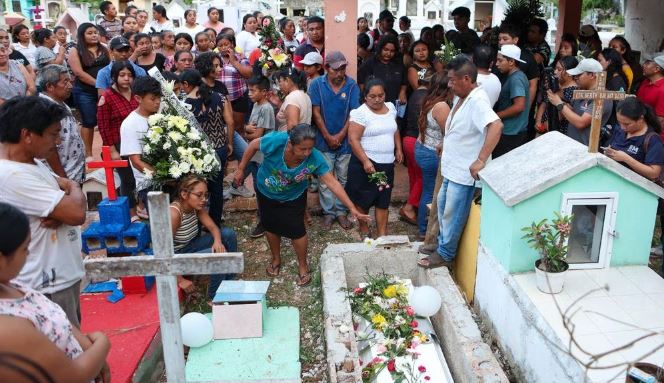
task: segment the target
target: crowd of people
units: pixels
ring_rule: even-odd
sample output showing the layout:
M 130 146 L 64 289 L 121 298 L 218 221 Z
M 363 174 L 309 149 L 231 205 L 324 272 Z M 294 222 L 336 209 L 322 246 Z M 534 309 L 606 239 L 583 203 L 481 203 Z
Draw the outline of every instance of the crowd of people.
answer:
M 598 73 L 607 72 L 607 89 L 636 95 L 621 102 L 604 102 L 601 143 L 604 154 L 658 184 L 664 164 L 662 125 L 664 121 L 664 54 L 645 58 L 640 66 L 625 37 L 616 36 L 604 48 L 593 26 L 584 25 L 576 35 L 564 34 L 554 54 L 546 41 L 547 22 L 535 18 L 527 28 L 507 24 L 478 33 L 469 27 L 470 11 L 463 6 L 452 11 L 455 29 L 447 31 L 440 25 L 424 28 L 416 38 L 406 16 L 399 18 L 397 33 L 393 13 L 382 10 L 373 30 L 364 16 L 357 20 L 357 81 L 347 74 L 348 60 L 340 51 L 325 51 L 325 20 L 317 16 L 277 21 L 283 47 L 293 63 L 265 77 L 259 64 L 263 13 L 245 14 L 239 32 L 223 24 L 223 11 L 212 7 L 207 10 L 207 22 L 199 26 L 195 9 L 184 11 L 185 24 L 176 29 L 161 4 L 148 11 L 128 6 L 122 19 L 110 1 L 99 4 L 103 16 L 97 24 L 82 23 L 73 37 L 62 27 L 32 31 L 21 24 L 0 35 L 0 313 L 24 320 L 4 320 L 0 329 L 19 328 L 30 334 L 29 342 L 8 349 L 31 373 L 40 373 L 21 352 L 34 345 L 53 344 L 43 347 L 43 366 L 76 362 L 62 380 L 87 382 L 97 376 L 107 378 L 108 339 L 100 334 L 81 335 L 79 293 L 82 276 L 80 227 L 85 221 L 86 202 L 81 187 L 92 153 L 95 127 L 114 158 L 128 160 L 131 168 L 119 169 L 121 195 L 128 197 L 132 220 L 148 219 L 146 172 L 154 170 L 142 157 L 149 117 L 160 110 L 162 85 L 146 73 L 158 69 L 188 106 L 222 162 L 221 171 L 209 180 L 187 174 L 172 191 L 171 222 L 176 253 L 237 251 L 235 231 L 223 226 L 223 203 L 230 195 L 257 196 L 258 211 L 251 237 L 266 236 L 272 256 L 265 273 L 273 277 L 281 271 L 281 237 L 291 238 L 298 262 L 297 286 L 307 286 L 312 278 L 307 259 L 307 226 L 314 223 L 307 207 L 307 192 L 318 193 L 324 231 L 337 224 L 346 231 L 357 225 L 362 238 L 389 235 L 388 219 L 396 167 L 407 167 L 409 198 L 399 210 L 399 218 L 417 227 L 419 240 L 436 225 L 437 241 L 422 246 L 419 267 L 432 268 L 453 263 L 481 171 L 492 158 L 502 156 L 544 133 L 556 130 L 587 146 L 589 139 L 593 100 L 572 100 L 574 89 L 596 89 Z M 446 62 L 434 53 L 448 40 L 462 53 Z M 239 163 L 230 186 L 224 186 L 225 163 L 234 159 Z M 233 275 L 211 275 L 207 294 L 210 300 L 220 282 Z M 177 284 L 188 293 L 195 285 L 182 275 Z M 243 185 L 251 174 L 253 191 Z

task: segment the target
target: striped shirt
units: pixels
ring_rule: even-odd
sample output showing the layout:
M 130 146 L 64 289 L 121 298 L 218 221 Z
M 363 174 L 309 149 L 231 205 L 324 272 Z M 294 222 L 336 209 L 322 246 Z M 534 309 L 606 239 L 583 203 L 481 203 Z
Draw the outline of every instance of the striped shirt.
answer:
M 173 202 L 170 206 L 179 212 L 181 217 L 180 226 L 173 236 L 174 250 L 176 253 L 186 247 L 198 234 L 198 219 L 196 211 L 186 212 L 182 212 L 181 205 L 177 202 Z
M 97 24 L 105 30 L 108 36 L 109 41 L 114 37 L 121 35 L 122 31 L 122 21 L 118 19 L 110 20 L 104 18 Z

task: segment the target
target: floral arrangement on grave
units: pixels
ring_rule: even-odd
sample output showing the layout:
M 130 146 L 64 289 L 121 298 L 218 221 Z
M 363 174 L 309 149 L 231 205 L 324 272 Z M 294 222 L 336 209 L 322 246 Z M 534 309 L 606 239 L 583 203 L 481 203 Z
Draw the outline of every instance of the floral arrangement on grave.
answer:
M 441 44 L 440 50 L 434 52 L 435 57 L 439 60 L 444 64 L 447 64 L 458 55 L 462 53 L 460 49 L 456 48 L 455 44 L 449 40 L 445 37 L 443 45 Z
M 258 32 L 261 42 L 259 48 L 261 52 L 258 62 L 264 76 L 270 78 L 273 73 L 281 68 L 285 68 L 291 65 L 290 59 L 284 47 L 284 43 L 280 34 L 277 30 L 274 20 L 271 16 L 265 16 L 262 21 L 262 29 Z
M 358 342 L 367 344 L 361 351 L 369 347 L 375 348 L 376 352 L 372 360 L 364 361 L 360 360 L 363 382 L 367 383 L 375 381 L 379 374 L 386 369 L 394 382 L 413 383 L 425 382 L 431 379 L 426 373 L 426 366 L 417 362 L 418 353 L 416 350 L 418 345 L 429 341 L 428 337 L 418 330 L 418 323 L 415 319 L 415 311 L 408 303 L 409 289 L 403 280 L 383 273 L 375 276 L 367 275 L 365 286 L 345 290 L 352 309 L 354 326 L 357 331 L 361 322 L 366 321 L 369 325 L 364 332 L 357 332 Z
M 188 174 L 192 173 L 205 178 L 210 178 L 220 170 L 220 162 L 213 147 L 209 142 L 206 136 L 200 129 L 198 123 L 189 110 L 188 105 L 179 100 L 173 92 L 173 83 L 165 80 L 160 74 L 150 73 L 150 75 L 161 81 L 163 95 L 161 112 L 148 118 L 149 128 L 143 141 L 143 149 L 142 160 L 154 167 L 154 172 L 145 172 L 146 178 L 151 186 L 159 187 L 177 180 Z
M 555 218 L 550 221 L 546 218 L 537 223 L 533 222 L 530 226 L 527 226 L 521 229 L 525 233 L 522 238 L 527 240 L 528 245 L 537 251 L 540 257 L 539 262 L 539 269 L 546 272 L 557 273 L 567 270 L 568 266 L 566 260 L 568 252 L 568 247 L 567 240 L 569 237 L 571 230 L 572 215 L 563 215 L 558 212 L 554 212 Z
M 368 175 L 368 178 L 369 182 L 375 183 L 378 187 L 379 191 L 382 191 L 391 187 L 387 181 L 387 176 L 385 172 L 383 171 L 379 171 L 381 172 L 375 172 Z

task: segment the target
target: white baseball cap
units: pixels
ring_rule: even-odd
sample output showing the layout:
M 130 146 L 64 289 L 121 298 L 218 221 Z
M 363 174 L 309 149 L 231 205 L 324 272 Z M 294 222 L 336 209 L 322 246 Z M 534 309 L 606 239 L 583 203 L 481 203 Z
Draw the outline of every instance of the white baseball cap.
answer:
M 323 57 L 317 52 L 308 52 L 300 62 L 303 65 L 314 65 L 316 64 L 323 65 Z
M 499 53 L 503 56 L 508 57 L 522 63 L 526 62 L 520 58 L 521 56 L 521 50 L 518 46 L 511 44 L 506 44 L 501 47 Z
M 587 58 L 580 61 L 578 65 L 574 68 L 566 70 L 566 73 L 572 76 L 577 76 L 585 72 L 598 73 L 604 71 L 603 66 L 596 60 L 591 58 Z

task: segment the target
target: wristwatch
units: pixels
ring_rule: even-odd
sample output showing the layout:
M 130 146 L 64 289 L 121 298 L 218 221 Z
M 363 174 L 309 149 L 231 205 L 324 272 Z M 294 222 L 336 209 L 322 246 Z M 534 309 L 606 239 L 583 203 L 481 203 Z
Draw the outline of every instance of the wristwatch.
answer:
M 563 108 L 564 108 L 565 104 L 566 103 L 562 102 L 560 103 L 555 106 L 558 111 L 561 112 L 562 112 Z

